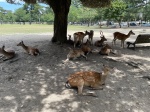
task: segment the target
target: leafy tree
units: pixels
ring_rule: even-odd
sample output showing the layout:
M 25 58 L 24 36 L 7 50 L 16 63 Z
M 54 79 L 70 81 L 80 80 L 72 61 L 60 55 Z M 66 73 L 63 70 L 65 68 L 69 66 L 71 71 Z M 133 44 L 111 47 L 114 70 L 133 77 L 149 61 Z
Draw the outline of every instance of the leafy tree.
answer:
M 37 2 L 37 1 L 47 3 L 52 9 L 54 13 L 54 34 L 52 38 L 52 42 L 58 42 L 62 43 L 66 42 L 67 38 L 67 29 L 68 19 L 68 15 L 71 3 L 71 0 L 23 0 L 24 1 L 27 3 L 33 3 L 33 4 Z M 92 7 L 96 8 L 94 7 L 103 7 L 109 4 L 111 0 L 80 0 L 81 2 L 84 6 Z M 15 0 L 5 0 L 10 3 L 14 3 Z M 21 0 L 19 0 L 21 1 L 23 1 Z
M 116 0 L 112 2 L 110 7 L 105 9 L 105 15 L 104 13 L 105 17 L 109 20 L 112 19 L 116 20 L 119 24 L 120 28 L 121 26 L 121 24 L 120 24 L 125 12 L 126 8 L 126 3 L 122 0 Z
M 16 10 L 14 14 L 15 14 L 15 20 L 18 22 L 25 22 L 27 18 L 25 17 L 27 17 L 25 9 L 24 11 L 23 8 L 20 8 Z
M 5 16 L 5 21 L 8 22 L 13 23 L 15 21 L 14 18 L 15 17 L 14 14 L 10 11 L 9 10 Z

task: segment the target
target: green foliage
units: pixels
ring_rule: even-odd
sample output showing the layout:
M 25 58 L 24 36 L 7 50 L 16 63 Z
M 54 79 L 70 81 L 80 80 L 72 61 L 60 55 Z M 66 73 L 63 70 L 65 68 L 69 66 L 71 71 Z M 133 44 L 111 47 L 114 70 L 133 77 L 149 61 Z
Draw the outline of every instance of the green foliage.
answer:
M 27 14 L 26 13 L 25 9 L 24 11 L 23 8 L 20 8 L 16 10 L 14 14 L 15 14 L 15 19 L 17 22 L 26 21 L 27 21 L 28 18 L 26 18 L 30 16 Z
M 124 14 L 126 10 L 126 3 L 124 1 L 120 0 L 116 0 L 112 2 L 110 7 L 106 8 L 105 11 L 104 15 L 107 19 L 111 20 L 109 19 L 113 19 L 119 22 L 121 21 L 121 20 L 124 16 Z

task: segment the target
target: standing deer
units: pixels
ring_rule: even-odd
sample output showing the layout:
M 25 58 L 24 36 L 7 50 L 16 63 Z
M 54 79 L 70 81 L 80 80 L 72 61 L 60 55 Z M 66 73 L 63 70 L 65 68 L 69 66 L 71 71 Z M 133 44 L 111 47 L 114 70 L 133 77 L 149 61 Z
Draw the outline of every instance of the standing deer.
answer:
M 86 29 L 86 32 L 88 36 L 88 38 L 91 44 L 93 45 L 93 41 L 94 31 L 92 30 L 91 29 L 89 33 Z
M 119 32 L 114 32 L 113 36 L 114 34 L 114 38 L 112 43 L 112 45 L 114 41 L 114 45 L 117 43 L 115 43 L 117 39 L 120 40 L 121 40 L 121 47 L 125 48 L 124 47 L 124 42 L 128 37 L 129 39 L 130 35 L 135 35 L 135 32 L 134 34 L 132 30 L 131 29 L 127 35 Z
M 65 85 L 66 85 L 67 88 L 72 87 L 77 87 L 78 89 L 78 94 L 81 95 L 83 90 L 84 85 L 85 86 L 88 86 L 94 89 L 103 89 L 103 87 L 100 87 L 105 84 L 105 81 L 109 73 L 109 72 L 113 69 L 108 66 L 104 65 L 103 64 L 102 72 L 89 71 L 85 71 L 77 72 L 73 74 L 72 74 L 69 76 L 67 81 Z M 93 93 L 92 95 L 94 95 Z
M 2 48 L 0 48 L 0 53 L 4 55 L 3 56 L 2 59 L 3 57 L 6 58 L 2 60 L 5 61 L 11 59 L 15 57 L 15 52 L 12 50 L 5 51 L 7 50 L 5 50 L 5 46 L 2 46 Z
M 22 40 L 19 44 L 16 45 L 18 46 L 22 46 L 22 47 L 28 54 L 33 55 L 35 56 L 40 54 L 39 50 L 37 48 L 29 47 L 31 46 L 26 46 Z
M 107 40 L 103 34 L 102 30 L 101 32 L 100 30 L 100 36 L 101 40 L 96 41 L 94 45 L 98 47 L 102 47 L 104 43 L 104 41 L 108 41 Z
M 73 34 L 74 36 L 74 48 L 75 48 L 77 43 L 79 42 L 81 46 L 82 43 L 83 45 L 83 40 L 84 38 L 87 34 L 86 30 L 85 33 L 81 32 L 77 32 Z

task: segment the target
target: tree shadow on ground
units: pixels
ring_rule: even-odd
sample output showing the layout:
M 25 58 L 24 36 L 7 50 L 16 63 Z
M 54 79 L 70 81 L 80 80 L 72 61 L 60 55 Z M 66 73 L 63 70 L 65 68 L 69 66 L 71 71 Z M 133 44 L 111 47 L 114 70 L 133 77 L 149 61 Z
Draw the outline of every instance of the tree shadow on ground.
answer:
M 150 90 L 149 85 L 149 81 L 146 79 L 139 78 L 139 76 L 146 75 L 149 73 L 149 65 L 150 61 L 148 56 L 145 56 L 141 53 L 137 51 L 133 51 L 126 49 L 122 49 L 122 56 L 118 57 L 113 55 L 107 56 L 102 56 L 96 53 L 88 55 L 88 59 L 87 61 L 83 58 L 77 59 L 64 64 L 63 62 L 66 58 L 67 54 L 69 50 L 67 45 L 63 45 L 63 46 L 52 44 L 47 41 L 41 41 L 38 47 L 41 51 L 41 55 L 36 57 L 31 56 L 26 54 L 21 48 L 16 48 L 20 59 L 10 64 L 9 61 L 0 63 L 1 68 L 0 81 L 0 97 L 1 101 L 0 106 L 0 111 L 3 112 L 66 112 L 97 112 L 101 111 L 102 112 L 106 111 L 111 112 L 134 112 L 138 111 L 143 112 L 149 112 L 150 99 L 149 101 L 150 96 L 149 92 Z M 73 89 L 65 89 L 65 83 L 68 75 L 77 71 L 100 71 L 103 63 L 112 66 L 116 68 L 113 74 L 111 72 L 106 82 L 104 90 L 97 90 L 95 91 L 98 96 L 97 98 L 88 96 L 80 96 L 76 94 L 77 91 Z M 136 63 L 141 63 L 141 67 L 137 68 L 126 63 L 132 61 Z M 144 53 L 149 52 L 144 50 L 143 50 Z M 85 88 L 84 91 L 88 91 Z M 36 44 L 35 42 L 31 44 Z

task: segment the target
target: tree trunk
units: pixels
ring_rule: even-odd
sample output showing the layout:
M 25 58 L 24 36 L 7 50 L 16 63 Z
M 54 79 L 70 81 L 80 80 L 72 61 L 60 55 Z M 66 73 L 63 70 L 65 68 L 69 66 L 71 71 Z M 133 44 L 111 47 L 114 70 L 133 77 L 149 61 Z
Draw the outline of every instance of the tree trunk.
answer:
M 49 3 L 48 4 L 52 7 L 54 14 L 54 33 L 51 41 L 54 42 L 65 43 L 67 39 L 67 33 L 68 17 L 69 9 L 71 4 L 71 0 L 51 0 L 47 2 Z

